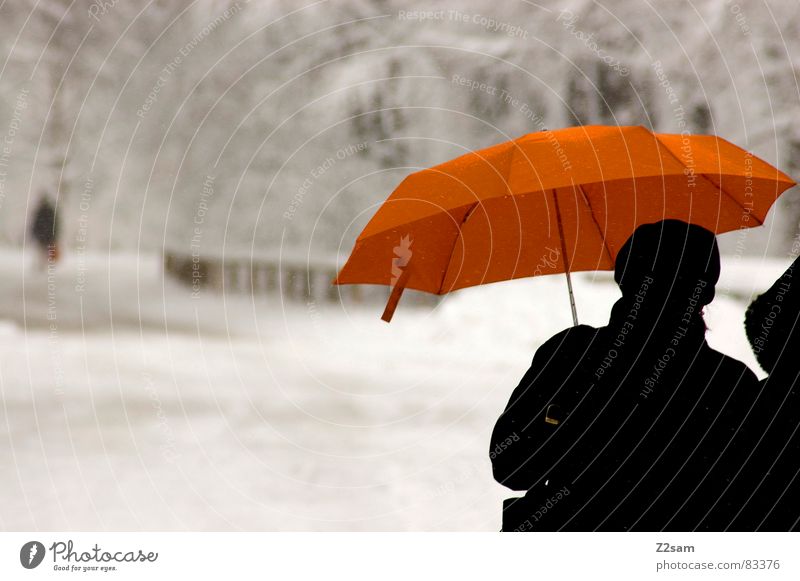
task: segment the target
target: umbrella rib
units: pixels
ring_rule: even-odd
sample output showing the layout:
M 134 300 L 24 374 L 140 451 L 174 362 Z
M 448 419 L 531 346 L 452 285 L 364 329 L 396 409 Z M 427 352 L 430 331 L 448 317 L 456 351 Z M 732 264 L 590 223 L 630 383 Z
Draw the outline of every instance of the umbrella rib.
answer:
M 585 202 L 589 209 L 592 220 L 596 227 L 601 238 L 604 248 L 609 259 L 613 266 L 614 262 L 614 259 L 611 254 L 610 249 L 608 248 L 606 239 L 604 233 L 600 227 L 593 210 L 592 204 L 591 203 L 581 184 L 578 184 L 577 186 Z
M 759 225 L 763 225 L 764 223 L 759 217 L 752 212 L 752 210 L 748 211 L 737 199 L 730 194 L 720 185 L 718 185 L 706 175 L 701 173 L 699 175 L 713 186 L 724 194 L 729 198 L 735 202 L 742 210 L 746 214 L 752 216 L 757 221 Z
M 475 202 L 468 208 L 457 229 L 457 234 L 450 252 L 450 255 L 446 264 L 445 269 L 437 295 L 442 295 L 444 286 L 454 253 L 459 240 L 462 236 L 462 229 L 464 225 L 474 212 L 477 207 L 479 206 L 480 202 Z
M 731 195 L 720 185 L 715 184 L 709 177 L 702 173 L 697 173 L 694 175 L 698 175 L 707 181 L 715 188 L 720 191 L 740 207 L 742 211 L 749 215 L 753 215 L 756 221 L 761 225 L 765 224 L 760 218 L 752 213 L 752 211 L 748 212 L 740 202 L 736 198 Z M 660 150 L 662 148 L 682 166 L 687 169 L 691 169 L 676 155 L 658 138 L 657 134 L 653 134 Z

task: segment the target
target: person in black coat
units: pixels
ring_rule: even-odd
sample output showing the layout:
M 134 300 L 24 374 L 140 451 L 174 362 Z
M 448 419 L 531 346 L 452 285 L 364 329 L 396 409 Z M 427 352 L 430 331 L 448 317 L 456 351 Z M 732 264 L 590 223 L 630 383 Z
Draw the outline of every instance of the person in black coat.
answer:
M 58 244 L 58 224 L 56 210 L 47 197 L 43 196 L 35 212 L 32 223 L 31 232 L 33 238 L 39 247 L 44 258 L 44 262 L 55 262 L 59 259 Z
M 752 453 L 738 460 L 738 465 L 746 476 L 730 493 L 742 507 L 731 527 L 733 530 L 792 531 L 800 529 L 800 410 L 800 283 L 799 257 L 770 288 L 749 305 L 745 319 L 745 330 L 754 353 L 760 365 L 769 375 L 761 383 L 760 396 L 747 422 L 749 437 L 756 441 Z
M 730 463 L 718 462 L 723 455 L 741 454 L 746 438 L 733 442 L 758 392 L 757 378 L 744 364 L 710 348 L 706 342 L 702 308 L 712 301 L 721 266 L 715 235 L 701 227 L 674 220 L 640 226 L 620 250 L 616 260 L 615 279 L 622 292 L 605 327 L 575 326 L 554 336 L 537 350 L 531 366 L 513 393 L 491 436 L 490 454 L 495 480 L 514 490 L 526 492 L 524 496 L 505 500 L 503 512 L 503 531 L 608 530 L 724 530 L 738 509 L 722 498 L 734 477 Z

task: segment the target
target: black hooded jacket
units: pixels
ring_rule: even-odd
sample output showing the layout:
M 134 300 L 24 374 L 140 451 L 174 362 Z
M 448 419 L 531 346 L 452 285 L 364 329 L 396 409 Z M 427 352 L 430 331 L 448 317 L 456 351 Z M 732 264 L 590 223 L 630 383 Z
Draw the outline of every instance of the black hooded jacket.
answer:
M 722 458 L 740 454 L 748 438 L 735 439 L 758 392 L 757 379 L 745 365 L 708 347 L 701 310 L 712 299 L 719 272 L 719 254 L 712 233 L 674 220 L 641 227 L 619 252 L 615 276 L 624 296 L 615 304 L 607 327 L 578 326 L 561 332 L 541 346 L 494 428 L 490 455 L 496 480 L 508 487 L 527 492 L 524 498 L 505 501 L 503 530 L 724 530 L 733 515 L 721 497 L 736 475 Z
M 752 453 L 737 460 L 745 476 L 727 493 L 741 508 L 732 525 L 731 530 L 788 531 L 800 530 L 800 358 L 800 285 L 797 280 L 799 257 L 772 286 L 749 306 L 745 320 L 746 333 L 760 365 L 770 374 L 761 384 L 760 396 L 748 421 L 748 432 L 755 442 Z

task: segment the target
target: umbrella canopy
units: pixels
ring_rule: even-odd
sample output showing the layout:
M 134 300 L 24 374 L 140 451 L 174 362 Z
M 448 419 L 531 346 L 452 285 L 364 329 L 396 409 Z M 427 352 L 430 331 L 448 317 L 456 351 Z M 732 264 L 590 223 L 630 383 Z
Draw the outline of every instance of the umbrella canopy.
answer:
M 409 175 L 388 198 L 359 235 L 352 253 L 333 284 L 374 284 L 395 286 L 395 305 L 404 287 L 441 295 L 465 287 L 524 277 L 579 271 L 613 269 L 617 252 L 638 225 L 677 218 L 718 233 L 760 225 L 777 197 L 796 182 L 771 165 L 716 135 L 656 134 L 643 127 L 587 126 L 532 133 Z

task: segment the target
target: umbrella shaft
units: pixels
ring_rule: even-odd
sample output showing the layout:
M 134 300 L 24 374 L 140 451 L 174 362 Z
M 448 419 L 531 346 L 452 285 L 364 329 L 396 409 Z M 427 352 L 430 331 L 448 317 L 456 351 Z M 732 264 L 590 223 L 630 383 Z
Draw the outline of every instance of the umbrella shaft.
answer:
M 576 306 L 571 280 L 569 269 L 565 271 L 569 295 L 572 315 L 573 321 L 574 326 L 578 326 L 578 322 Z
M 556 213 L 559 237 L 561 246 L 562 256 L 564 264 L 571 310 L 574 326 L 578 326 L 578 322 L 576 306 L 571 279 L 569 262 L 566 248 L 566 244 L 558 199 L 556 190 L 554 188 L 553 195 Z

